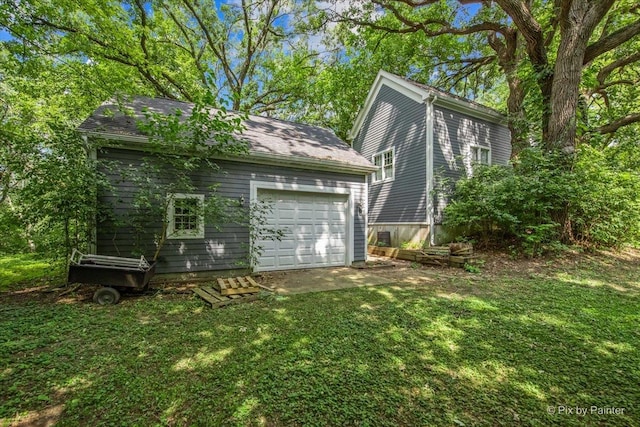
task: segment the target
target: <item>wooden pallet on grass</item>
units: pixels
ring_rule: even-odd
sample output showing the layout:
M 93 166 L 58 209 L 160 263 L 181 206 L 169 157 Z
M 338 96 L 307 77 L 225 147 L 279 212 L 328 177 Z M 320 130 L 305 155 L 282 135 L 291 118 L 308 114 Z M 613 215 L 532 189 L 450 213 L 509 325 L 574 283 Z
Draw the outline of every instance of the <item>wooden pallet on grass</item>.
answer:
M 434 254 L 421 253 L 417 253 L 416 256 L 416 262 L 423 263 L 421 264 L 426 264 L 442 266 L 448 265 L 450 256 L 446 255 Z
M 199 288 L 195 288 L 193 291 L 203 299 L 209 303 L 210 303 L 212 308 L 216 308 L 239 303 L 253 301 L 257 299 L 257 294 L 235 295 L 223 296 L 213 288 L 209 287 L 203 287 Z
M 210 286 L 203 286 L 192 291 L 210 304 L 212 308 L 216 308 L 238 303 L 254 301 L 258 298 L 257 293 L 262 289 L 271 291 L 271 289 L 259 284 L 250 276 L 219 279 Z
M 228 278 L 218 278 L 216 283 L 212 286 L 223 296 L 244 294 L 251 293 L 256 293 L 260 291 L 260 286 L 254 279 L 249 276 L 244 277 Z

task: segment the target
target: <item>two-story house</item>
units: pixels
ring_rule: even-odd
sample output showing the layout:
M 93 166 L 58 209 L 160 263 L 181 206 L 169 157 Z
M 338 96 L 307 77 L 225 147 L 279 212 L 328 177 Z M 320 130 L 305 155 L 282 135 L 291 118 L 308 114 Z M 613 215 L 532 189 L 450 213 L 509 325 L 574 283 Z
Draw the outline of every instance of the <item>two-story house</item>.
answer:
M 444 211 L 454 182 L 461 177 L 471 175 L 474 164 L 508 164 L 511 154 L 510 133 L 504 116 L 495 110 L 425 85 L 408 80 L 381 70 L 377 76 L 351 131 L 350 138 L 353 142 L 353 147 L 379 168 L 369 176 L 367 216 L 369 244 L 376 243 L 378 232 L 390 231 L 391 246 L 398 246 L 405 242 L 422 242 L 426 245 L 438 244 L 448 239 L 442 224 Z

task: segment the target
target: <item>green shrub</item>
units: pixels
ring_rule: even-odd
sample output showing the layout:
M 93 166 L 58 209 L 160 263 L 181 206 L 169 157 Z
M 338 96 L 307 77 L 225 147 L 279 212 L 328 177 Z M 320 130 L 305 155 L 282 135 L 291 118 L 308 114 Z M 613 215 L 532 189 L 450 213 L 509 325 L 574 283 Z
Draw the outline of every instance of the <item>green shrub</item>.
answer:
M 481 271 L 480 267 L 477 266 L 469 263 L 465 263 L 463 267 L 465 271 L 472 273 L 480 273 Z
M 568 167 L 564 158 L 543 153 L 535 148 L 522 151 L 513 167 L 497 166 L 482 166 L 474 169 L 474 177 L 457 181 L 452 201 L 445 210 L 445 224 L 457 235 L 477 239 L 479 243 L 503 246 L 517 246 L 525 255 L 534 256 L 568 243 L 592 247 L 614 247 L 629 243 L 637 242 L 640 235 L 640 177 L 637 171 L 618 169 L 617 165 L 607 160 L 607 154 L 585 146 L 580 150 L 576 162 Z
M 589 147 L 584 147 L 581 151 L 575 168 L 576 178 L 576 195 L 569 207 L 569 215 L 572 221 L 573 239 L 577 242 L 588 246 L 615 247 L 630 243 L 638 243 L 640 239 L 640 175 L 637 170 L 618 169 L 618 165 L 608 160 L 604 152 L 598 151 Z
M 425 240 L 421 240 L 417 242 L 413 241 L 403 241 L 400 246 L 400 249 L 414 250 L 421 249 L 427 246 Z
M 16 253 L 28 251 L 29 247 L 28 240 L 24 229 L 25 227 L 19 216 L 15 211 L 11 209 L 7 202 L 0 205 L 0 235 L 3 237 L 0 240 L 0 254 Z

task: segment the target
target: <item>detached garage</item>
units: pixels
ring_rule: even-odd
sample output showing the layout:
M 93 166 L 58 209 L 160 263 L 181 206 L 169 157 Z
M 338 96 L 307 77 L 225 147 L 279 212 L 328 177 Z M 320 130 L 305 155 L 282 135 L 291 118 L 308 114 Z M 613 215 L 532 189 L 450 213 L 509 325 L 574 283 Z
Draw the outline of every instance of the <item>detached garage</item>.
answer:
M 196 170 L 191 177 L 197 188 L 187 193 L 167 194 L 171 201 L 166 219 L 165 241 L 158 256 L 158 272 L 175 273 L 246 268 L 244 262 L 249 247 L 261 247 L 260 254 L 250 262 L 254 271 L 267 271 L 349 265 L 366 259 L 367 201 L 367 176 L 376 170 L 375 166 L 328 130 L 313 126 L 250 115 L 243 123 L 245 130 L 237 136 L 248 143 L 250 153 L 243 157 L 219 159 L 215 161 L 221 170 Z M 111 186 L 98 192 L 98 201 L 105 213 L 98 218 L 95 235 L 94 252 L 104 255 L 153 257 L 159 236 L 153 234 L 162 220 L 149 218 L 149 229 L 127 226 L 119 219 L 133 216 L 132 208 L 136 203 L 137 181 L 131 177 L 153 163 L 153 154 L 145 150 L 146 136 L 138 129 L 137 122 L 144 119 L 144 110 L 168 115 L 178 110 L 187 117 L 194 105 L 173 100 L 138 97 L 128 101 L 125 106 L 129 113 L 121 114 L 117 102 L 105 102 L 78 129 L 84 136 L 98 147 L 93 153 Z M 271 208 L 264 216 L 265 225 L 281 230 L 281 238 L 251 241 L 249 229 L 229 223 L 221 227 L 198 215 L 196 208 L 211 199 L 213 192 L 246 207 L 255 202 L 267 202 Z

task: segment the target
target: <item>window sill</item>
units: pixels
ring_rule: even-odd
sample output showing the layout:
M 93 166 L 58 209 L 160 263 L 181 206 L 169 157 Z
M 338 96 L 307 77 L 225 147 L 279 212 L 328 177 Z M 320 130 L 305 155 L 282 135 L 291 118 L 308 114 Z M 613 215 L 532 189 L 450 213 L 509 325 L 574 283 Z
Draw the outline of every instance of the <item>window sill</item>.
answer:
M 192 240 L 203 239 L 205 238 L 204 234 L 196 234 L 198 235 L 192 234 L 174 234 L 176 233 L 169 235 L 165 238 L 168 240 L 186 240 L 184 239 Z
M 386 183 L 394 181 L 394 178 L 390 178 L 386 179 L 377 181 L 371 183 L 371 185 L 374 185 Z

